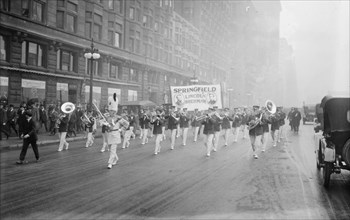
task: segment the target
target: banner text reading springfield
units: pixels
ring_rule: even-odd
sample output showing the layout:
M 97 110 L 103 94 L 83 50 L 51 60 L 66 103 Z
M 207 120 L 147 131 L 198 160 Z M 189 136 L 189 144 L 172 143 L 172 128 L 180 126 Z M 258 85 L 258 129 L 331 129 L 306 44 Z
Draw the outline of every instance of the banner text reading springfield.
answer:
M 208 86 L 209 87 L 205 87 L 201 86 L 203 87 L 195 87 L 179 88 L 174 88 L 173 92 L 176 93 L 183 93 L 200 92 L 204 93 L 211 92 L 215 92 L 217 88 L 216 87 L 212 87 Z

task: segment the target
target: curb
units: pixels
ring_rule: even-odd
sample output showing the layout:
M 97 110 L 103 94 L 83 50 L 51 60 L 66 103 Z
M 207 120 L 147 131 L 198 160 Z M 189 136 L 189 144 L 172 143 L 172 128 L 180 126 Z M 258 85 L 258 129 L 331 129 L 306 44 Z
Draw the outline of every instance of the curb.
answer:
M 38 148 L 39 147 L 41 147 L 53 144 L 59 143 L 60 140 L 58 139 L 54 140 L 45 140 L 37 141 Z M 1 147 L 0 150 L 1 151 L 5 150 L 20 149 L 22 148 L 22 142 L 18 142 L 20 143 L 10 144 L 11 145 Z M 69 142 L 72 142 L 87 139 L 82 136 L 80 137 L 71 137 L 66 139 L 68 143 Z M 95 138 L 99 138 L 103 136 L 101 135 L 96 135 Z

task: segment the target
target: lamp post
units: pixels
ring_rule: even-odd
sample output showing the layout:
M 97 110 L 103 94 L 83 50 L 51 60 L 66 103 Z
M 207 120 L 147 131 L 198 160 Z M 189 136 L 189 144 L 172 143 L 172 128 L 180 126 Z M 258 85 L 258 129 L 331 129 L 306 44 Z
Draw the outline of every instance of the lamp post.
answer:
M 89 111 L 92 111 L 92 107 L 93 89 L 93 60 L 96 60 L 100 58 L 100 54 L 98 52 L 98 48 L 97 50 L 94 46 L 93 38 L 91 42 L 91 47 L 86 49 L 84 55 L 84 57 L 90 60 L 90 85 L 89 102 Z

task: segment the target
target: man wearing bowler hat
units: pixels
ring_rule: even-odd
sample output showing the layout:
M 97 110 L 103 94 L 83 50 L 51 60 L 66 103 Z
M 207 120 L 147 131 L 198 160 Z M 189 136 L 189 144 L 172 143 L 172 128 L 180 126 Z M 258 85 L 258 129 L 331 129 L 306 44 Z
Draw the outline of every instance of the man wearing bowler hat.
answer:
M 33 150 L 36 158 L 36 162 L 40 161 L 39 160 L 39 153 L 37 144 L 37 140 L 36 127 L 34 122 L 32 119 L 32 112 L 29 110 L 27 110 L 25 114 L 26 115 L 26 119 L 23 123 L 23 133 L 21 136 L 22 139 L 23 137 L 23 142 L 22 149 L 20 155 L 19 161 L 15 162 L 18 164 L 23 164 L 27 151 L 29 144 L 31 144 Z

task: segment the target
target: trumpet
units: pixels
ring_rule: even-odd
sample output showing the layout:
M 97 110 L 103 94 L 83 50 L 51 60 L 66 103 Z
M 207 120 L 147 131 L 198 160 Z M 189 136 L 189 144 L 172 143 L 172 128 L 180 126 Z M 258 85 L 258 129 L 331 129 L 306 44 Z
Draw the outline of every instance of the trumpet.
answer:
M 180 118 L 177 118 L 175 113 L 173 111 L 171 114 L 171 118 L 172 117 L 176 120 L 178 121 Z

